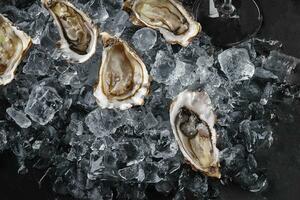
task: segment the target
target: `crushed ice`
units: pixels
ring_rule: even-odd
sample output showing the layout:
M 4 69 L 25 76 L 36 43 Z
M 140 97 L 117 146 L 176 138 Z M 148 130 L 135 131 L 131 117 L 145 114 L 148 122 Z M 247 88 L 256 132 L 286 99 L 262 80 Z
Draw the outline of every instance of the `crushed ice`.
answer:
M 153 78 L 151 95 L 147 98 L 144 106 L 124 111 L 98 109 L 93 94 L 93 85 L 97 78 L 97 72 L 101 58 L 102 46 L 98 45 L 97 54 L 87 63 L 79 65 L 66 63 L 61 57 L 55 46 L 59 36 L 50 16 L 40 5 L 39 1 L 29 1 L 14 5 L 1 6 L 0 11 L 5 14 L 23 30 L 33 37 L 35 46 L 31 49 L 28 57 L 19 68 L 15 80 L 10 84 L 0 88 L 0 101 L 4 108 L 0 114 L 0 151 L 10 149 L 18 158 L 20 168 L 18 173 L 26 173 L 25 160 L 37 160 L 33 167 L 50 171 L 54 191 L 61 194 L 68 194 L 81 199 L 113 199 L 115 195 L 129 199 L 145 199 L 148 186 L 154 186 L 157 191 L 166 194 L 173 194 L 174 199 L 184 199 L 188 196 L 208 198 L 218 197 L 220 184 L 225 184 L 233 180 L 244 189 L 254 192 L 260 192 L 268 186 L 267 178 L 260 168 L 255 158 L 255 151 L 269 148 L 273 142 L 271 120 L 277 117 L 272 108 L 279 93 L 283 93 L 292 100 L 300 96 L 299 90 L 288 90 L 287 79 L 300 60 L 278 52 L 281 46 L 279 42 L 254 39 L 224 51 L 211 45 L 209 37 L 203 34 L 185 49 L 167 44 L 159 33 L 148 28 L 137 28 L 130 23 L 128 14 L 121 10 L 122 0 L 89 1 L 85 0 L 74 0 L 75 4 L 91 16 L 102 29 L 122 38 L 132 44 L 143 58 Z M 222 178 L 220 182 L 206 177 L 200 173 L 192 171 L 184 162 L 170 129 L 168 113 L 168 108 L 173 97 L 186 88 L 197 90 L 203 89 L 208 92 L 214 104 L 218 118 L 218 147 L 221 151 Z

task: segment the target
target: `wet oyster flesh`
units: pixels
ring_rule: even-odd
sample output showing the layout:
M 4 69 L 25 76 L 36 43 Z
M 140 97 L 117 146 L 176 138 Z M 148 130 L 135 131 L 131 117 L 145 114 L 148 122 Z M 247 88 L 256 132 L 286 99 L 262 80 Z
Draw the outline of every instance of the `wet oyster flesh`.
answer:
M 201 30 L 201 25 L 193 19 L 180 3 L 175 0 L 125 0 L 124 9 L 129 11 L 133 13 L 132 17 L 132 22 L 136 25 L 144 25 L 160 31 L 163 35 L 167 41 L 173 44 L 179 44 L 183 46 L 187 46 L 191 41 Z
M 104 48 L 102 58 L 102 62 L 99 74 L 99 81 L 95 89 L 94 94 L 100 107 L 105 108 L 118 108 L 122 110 L 130 108 L 135 105 L 142 105 L 144 102 L 144 98 L 148 93 L 150 82 L 148 73 L 145 65 L 138 55 L 135 52 L 126 42 L 118 38 L 113 37 L 104 32 L 105 33 L 101 33 Z
M 186 90 L 178 95 L 172 103 L 170 111 L 170 118 L 172 129 L 181 151 L 188 162 L 196 169 L 201 171 L 208 176 L 220 178 L 221 176 L 219 169 L 218 149 L 216 147 L 216 132 L 214 128 L 215 120 L 216 119 L 214 114 L 209 96 L 204 92 L 193 92 Z
M 13 26 L 11 22 L 6 18 L 0 14 L 0 85 L 5 85 L 9 83 L 13 80 L 15 71 L 17 67 L 20 63 L 25 54 L 30 47 L 32 42 L 31 38 L 27 34 Z
M 61 40 L 58 44 L 67 59 L 70 59 L 70 61 L 82 63 L 89 59 L 95 52 L 97 43 L 98 31 L 96 27 L 88 16 L 78 9 L 76 7 L 66 0 L 42 0 L 44 7 L 48 9 L 50 13 L 53 17 L 58 27 L 61 39 Z

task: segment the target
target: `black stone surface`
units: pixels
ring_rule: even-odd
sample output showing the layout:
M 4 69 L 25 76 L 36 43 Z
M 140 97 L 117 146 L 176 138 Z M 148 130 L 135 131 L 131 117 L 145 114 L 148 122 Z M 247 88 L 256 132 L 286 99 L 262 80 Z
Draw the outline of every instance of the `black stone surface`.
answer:
M 270 181 L 270 186 L 268 190 L 262 194 L 255 194 L 241 190 L 238 186 L 233 185 L 222 188 L 221 197 L 222 200 L 286 200 L 296 200 L 300 199 L 300 130 L 300 105 L 295 104 L 287 108 L 279 105 L 281 113 L 289 113 L 294 116 L 294 123 L 279 122 L 275 127 L 274 136 L 274 143 L 269 152 L 261 152 L 258 156 L 259 164 L 267 169 L 267 174 Z M 283 45 L 283 52 L 290 55 L 300 58 L 300 0 L 260 0 L 265 19 L 261 30 L 258 35 L 260 38 L 275 39 L 282 41 Z M 0 155 L 0 200 L 18 200 L 22 199 L 39 200 L 52 200 L 57 197 L 52 193 L 51 186 L 46 177 L 40 189 L 37 182 L 44 173 L 41 171 L 32 171 L 31 169 L 29 174 L 23 176 L 17 174 L 17 168 L 16 160 L 12 154 L 6 152 Z M 150 199 L 168 199 L 153 192 Z M 298 67 L 297 75 L 293 79 L 300 84 L 300 67 Z M 69 197 L 59 197 L 56 199 L 70 199 Z M 20 0 L 21 4 L 25 1 Z
M 290 55 L 300 58 L 300 22 L 299 24 L 300 16 L 300 0 L 286 0 L 282 1 L 274 0 L 259 0 L 262 7 L 264 18 L 263 26 L 261 30 L 258 35 L 260 37 L 276 39 L 282 41 L 284 45 L 283 48 L 284 52 Z

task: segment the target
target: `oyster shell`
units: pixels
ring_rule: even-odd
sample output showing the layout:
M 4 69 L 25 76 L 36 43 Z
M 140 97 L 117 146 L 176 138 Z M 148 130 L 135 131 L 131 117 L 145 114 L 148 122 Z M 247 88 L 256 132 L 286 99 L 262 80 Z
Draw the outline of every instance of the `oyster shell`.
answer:
M 135 105 L 142 105 L 144 102 L 144 97 L 148 94 L 150 83 L 149 76 L 145 65 L 141 59 L 129 45 L 124 41 L 118 38 L 112 36 L 105 32 L 101 33 L 104 49 L 102 55 L 102 62 L 99 74 L 99 80 L 94 91 L 94 95 L 96 98 L 98 103 L 101 108 L 117 108 L 123 110 L 130 108 Z
M 219 169 L 219 160 L 218 156 L 219 152 L 216 146 L 216 133 L 214 126 L 216 120 L 211 103 L 211 100 L 206 92 L 193 92 L 185 90 L 176 97 L 173 102 L 170 109 L 170 120 L 172 129 L 181 151 L 188 162 L 196 169 L 201 171 L 208 176 L 220 178 L 221 176 Z
M 25 54 L 30 47 L 32 43 L 31 38 L 27 34 L 22 31 L 18 30 L 15 26 L 12 25 L 11 21 L 10 21 L 2 15 L 0 13 L 0 85 L 5 85 L 9 83 L 13 80 L 15 71 L 17 67 L 23 58 Z
M 98 29 L 93 23 L 91 19 L 84 13 L 78 9 L 76 7 L 66 0 L 42 0 L 43 6 L 47 9 L 54 19 L 58 28 L 61 39 L 58 43 L 59 48 L 62 50 L 63 56 L 70 60 L 71 62 L 75 62 L 82 63 L 88 60 L 95 53 L 96 49 L 98 33 Z
M 194 37 L 201 31 L 201 27 L 200 23 L 196 22 L 188 13 L 180 3 L 175 0 L 125 0 L 123 7 L 126 10 L 133 13 L 131 17 L 132 21 L 135 25 L 144 25 L 149 27 L 155 29 L 159 30 L 166 40 L 168 42 L 172 44 L 179 44 L 183 46 L 187 46 Z

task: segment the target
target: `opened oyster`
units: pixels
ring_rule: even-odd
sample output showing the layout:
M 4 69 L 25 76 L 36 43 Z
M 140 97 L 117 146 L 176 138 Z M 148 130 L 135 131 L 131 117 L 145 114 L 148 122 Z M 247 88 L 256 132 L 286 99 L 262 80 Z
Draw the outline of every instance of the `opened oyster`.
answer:
M 221 176 L 219 169 L 219 160 L 218 156 L 219 152 L 216 146 L 216 132 L 214 128 L 215 120 L 216 120 L 211 103 L 211 100 L 206 92 L 193 92 L 186 90 L 176 97 L 171 106 L 170 111 L 170 121 L 176 141 L 177 141 L 181 151 L 188 162 L 196 169 L 201 171 L 208 176 L 220 178 Z
M 101 33 L 104 48 L 102 56 L 102 62 L 99 74 L 99 81 L 95 89 L 94 94 L 100 107 L 105 108 L 117 108 L 122 110 L 130 108 L 135 105 L 142 105 L 144 102 L 144 98 L 148 93 L 150 82 L 148 73 L 145 64 L 128 44 L 123 40 L 110 36 L 107 32 Z
M 166 40 L 168 42 L 172 44 L 179 44 L 183 46 L 187 46 L 190 42 L 201 30 L 201 26 L 198 22 L 194 21 L 193 17 L 188 14 L 188 13 L 180 3 L 175 0 L 125 0 L 123 8 L 133 14 L 131 17 L 132 21 L 135 25 L 144 25 L 149 27 L 160 31 Z
M 0 14 L 0 85 L 5 85 L 9 83 L 13 80 L 15 71 L 25 54 L 30 47 L 32 43 L 31 38 L 27 34 L 13 26 L 11 22 L 6 18 Z
M 58 43 L 58 45 L 61 49 L 64 56 L 72 62 L 82 63 L 88 60 L 95 52 L 97 43 L 98 31 L 96 27 L 88 16 L 78 9 L 76 7 L 66 0 L 42 0 L 44 7 L 49 10 L 55 21 L 58 28 L 61 39 Z

